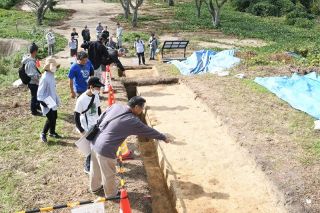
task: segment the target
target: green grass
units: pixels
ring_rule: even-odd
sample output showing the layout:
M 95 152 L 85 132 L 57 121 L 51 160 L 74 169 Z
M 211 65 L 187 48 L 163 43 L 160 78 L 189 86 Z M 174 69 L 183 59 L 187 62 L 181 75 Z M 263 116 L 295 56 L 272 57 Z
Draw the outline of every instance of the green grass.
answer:
M 126 55 L 131 56 L 135 56 L 136 54 L 135 50 L 133 46 L 137 36 L 139 35 L 141 39 L 145 42 L 145 48 L 147 51 L 147 45 L 150 35 L 146 33 L 140 32 L 125 32 L 123 38 L 123 43 L 124 41 L 126 48 L 127 46 L 128 54 Z
M 39 47 L 38 58 L 45 58 L 47 55 L 47 49 L 45 37 L 46 31 L 50 25 L 55 25 L 65 18 L 69 16 L 72 11 L 68 10 L 57 9 L 53 12 L 48 12 L 45 17 L 44 21 L 44 25 L 40 27 L 36 26 L 36 22 L 35 15 L 29 12 L 14 10 L 10 10 L 0 9 L 0 38 L 15 38 L 27 40 L 31 42 L 35 42 Z M 27 48 L 26 48 L 8 57 L 0 57 L 0 85 L 5 86 L 10 84 L 17 79 L 17 73 L 23 54 L 27 53 Z M 67 40 L 63 36 L 56 34 L 56 51 L 60 51 L 64 49 L 67 44 Z
M 46 119 L 45 117 L 32 116 L 28 115 L 20 115 L 1 123 L 0 128 L 0 167 L 2 168 L 0 171 L 0 212 L 14 212 L 26 208 L 26 206 L 33 206 L 33 204 L 21 199 L 23 193 L 29 188 L 35 193 L 40 193 L 38 190 L 44 187 L 41 184 L 41 178 L 53 167 L 54 161 L 57 157 L 57 153 L 61 152 L 63 148 L 59 146 L 60 142 L 59 140 L 50 138 L 48 145 L 45 145 L 39 141 L 39 135 L 42 129 Z M 57 132 L 66 137 L 71 134 L 70 130 L 66 130 L 66 123 L 64 120 L 66 116 L 70 114 L 69 108 L 58 108 Z M 69 94 L 69 90 L 65 89 L 67 84 L 62 87 L 58 86 L 58 92 L 61 98 L 62 105 L 66 106 L 70 103 Z M 27 89 L 26 92 L 21 91 L 27 95 L 13 99 L 17 101 L 18 99 L 23 103 L 29 101 L 28 93 Z M 3 104 L 10 103 L 12 98 L 8 97 L 3 97 Z M 26 186 L 31 183 L 33 185 Z
M 259 48 L 245 48 L 256 51 L 260 55 L 267 56 L 274 53 L 288 51 L 303 51 L 307 50 L 309 53 L 306 61 L 308 65 L 320 65 L 320 39 L 319 25 L 318 25 L 312 29 L 305 29 L 287 25 L 284 18 L 272 17 L 259 17 L 246 13 L 236 11 L 227 4 L 222 10 L 221 19 L 221 27 L 219 28 L 223 33 L 236 36 L 242 38 L 253 38 L 262 39 L 270 43 L 269 45 Z M 199 31 L 213 28 L 210 15 L 205 5 L 202 10 L 202 14 L 200 19 L 196 18 L 194 2 L 185 2 L 181 3 L 177 3 L 174 9 L 174 20 L 171 25 L 166 25 L 166 29 L 174 32 L 189 31 Z
M 261 86 L 250 79 L 241 79 L 241 82 L 251 89 L 251 90 L 256 92 L 259 93 L 270 93 L 266 88 Z
M 147 15 L 138 15 L 138 23 L 143 24 L 143 22 L 148 22 L 155 21 L 159 19 L 157 16 Z M 132 18 L 132 15 L 129 15 L 129 18 L 127 19 L 126 20 L 123 14 L 121 14 L 116 17 L 116 19 L 117 21 L 122 22 L 127 22 L 127 21 L 131 22 Z

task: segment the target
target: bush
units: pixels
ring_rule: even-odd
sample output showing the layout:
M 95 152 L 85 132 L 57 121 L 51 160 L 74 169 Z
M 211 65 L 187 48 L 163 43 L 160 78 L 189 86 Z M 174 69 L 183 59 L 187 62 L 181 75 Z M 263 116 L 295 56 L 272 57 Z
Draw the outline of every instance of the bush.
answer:
M 282 1 L 277 1 L 276 5 L 275 3 L 274 5 L 278 7 L 279 9 L 280 7 L 280 16 L 286 15 L 287 13 L 292 11 L 293 9 L 294 11 L 295 6 L 291 0 L 280 0 Z
M 309 29 L 313 28 L 315 24 L 314 20 L 310 20 L 305 18 L 297 18 L 295 19 L 295 23 L 294 25 L 301 28 L 305 28 Z
M 304 28 L 308 28 L 309 29 L 313 27 L 315 23 L 313 19 L 314 19 L 314 15 L 307 13 L 307 11 L 305 9 L 298 6 L 292 11 L 286 15 L 286 23 L 289 25 L 294 25 L 298 27 Z
M 23 0 L 0 0 L 0 8 L 7 9 L 9 9 L 17 4 Z
M 311 10 L 312 14 L 316 15 L 320 15 L 320 1 L 315 1 L 312 5 Z
M 269 16 L 279 16 L 280 14 L 280 10 L 275 6 L 269 3 L 265 2 L 260 2 L 262 3 L 258 3 L 253 6 L 250 11 L 253 15 L 260 16 L 264 16 L 262 17 Z
M 243 12 L 245 12 L 248 7 L 249 7 L 252 2 L 251 0 L 231 0 L 231 4 L 234 8 L 235 7 L 236 10 Z

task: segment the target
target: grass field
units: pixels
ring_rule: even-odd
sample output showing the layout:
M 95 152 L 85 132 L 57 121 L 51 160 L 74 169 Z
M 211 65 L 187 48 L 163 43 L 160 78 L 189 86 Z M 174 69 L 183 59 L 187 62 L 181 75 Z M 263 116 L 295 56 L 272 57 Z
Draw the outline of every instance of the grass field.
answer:
M 35 42 L 39 47 L 38 58 L 45 58 L 47 55 L 46 43 L 45 38 L 46 31 L 50 26 L 58 24 L 62 20 L 66 19 L 70 15 L 72 11 L 68 10 L 56 9 L 55 12 L 48 12 L 45 17 L 43 26 L 39 27 L 35 25 L 36 22 L 34 14 L 29 12 L 14 10 L 10 10 L 0 9 L 0 38 L 17 38 L 27 40 L 31 42 Z M 27 51 L 24 49 L 14 54 L 9 57 L 0 57 L 0 85 L 7 85 L 13 82 L 17 77 L 17 69 L 20 65 L 21 60 L 23 55 Z M 56 51 L 62 51 L 67 44 L 67 40 L 59 34 L 56 34 Z

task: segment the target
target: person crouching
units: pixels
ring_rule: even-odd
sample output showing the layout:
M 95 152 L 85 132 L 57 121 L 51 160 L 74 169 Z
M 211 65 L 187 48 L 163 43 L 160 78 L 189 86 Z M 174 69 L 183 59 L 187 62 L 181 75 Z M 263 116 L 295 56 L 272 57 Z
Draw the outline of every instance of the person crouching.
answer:
M 49 137 L 60 138 L 62 137 L 56 133 L 57 108 L 60 104 L 60 99 L 57 93 L 56 88 L 56 82 L 54 76 L 54 74 L 60 66 L 54 58 L 47 58 L 45 64 L 44 69 L 45 73 L 41 77 L 37 94 L 37 98 L 40 103 L 43 115 L 47 116 L 47 120 L 45 124 L 42 132 L 40 135 L 40 140 L 45 143 L 47 142 L 47 134 L 49 130 Z

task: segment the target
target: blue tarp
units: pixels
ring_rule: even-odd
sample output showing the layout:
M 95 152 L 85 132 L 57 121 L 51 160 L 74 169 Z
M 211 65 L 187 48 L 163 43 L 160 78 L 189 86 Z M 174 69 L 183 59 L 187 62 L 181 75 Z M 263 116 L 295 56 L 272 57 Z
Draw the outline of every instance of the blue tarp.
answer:
M 316 119 L 320 119 L 320 79 L 315 72 L 309 74 L 304 76 L 297 75 L 299 74 L 294 74 L 290 77 L 268 77 L 264 78 L 258 77 L 255 80 L 255 82 L 263 86 L 275 94 L 281 99 L 287 102 L 294 108 L 302 111 L 307 113 Z
M 236 65 L 240 63 L 240 59 L 234 56 L 235 50 L 226 50 L 219 52 L 214 51 L 210 50 L 199 50 L 201 51 L 196 51 L 189 57 L 185 60 L 180 62 L 176 60 L 168 62 L 175 65 L 180 71 L 183 75 L 187 75 L 205 73 L 217 73 L 231 68 Z

